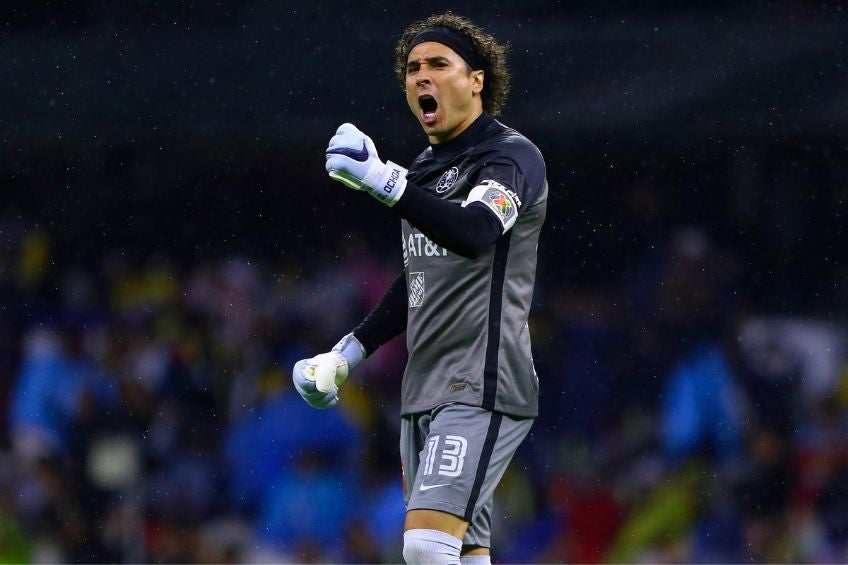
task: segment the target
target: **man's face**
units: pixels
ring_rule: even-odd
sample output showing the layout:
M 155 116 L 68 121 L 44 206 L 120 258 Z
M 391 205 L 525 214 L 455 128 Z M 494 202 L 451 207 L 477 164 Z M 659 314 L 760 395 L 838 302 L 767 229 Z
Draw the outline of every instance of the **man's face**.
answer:
M 483 70 L 469 71 L 466 62 L 452 49 L 440 43 L 434 42 L 424 42 L 415 46 L 409 53 L 406 70 L 406 96 L 409 107 L 422 126 L 431 143 L 435 144 L 447 141 L 457 136 L 469 126 L 482 112 Z

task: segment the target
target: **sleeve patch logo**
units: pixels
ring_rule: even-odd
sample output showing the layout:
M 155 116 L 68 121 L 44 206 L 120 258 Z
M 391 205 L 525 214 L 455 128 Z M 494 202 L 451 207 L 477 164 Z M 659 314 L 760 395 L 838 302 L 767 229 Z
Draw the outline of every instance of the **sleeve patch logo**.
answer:
M 422 305 L 425 291 L 424 278 L 424 272 L 413 272 L 409 273 L 408 296 L 409 306 L 410 308 L 419 307 Z
M 445 193 L 456 181 L 460 172 L 457 167 L 452 167 L 443 174 L 437 183 L 435 189 L 436 193 L 441 194 Z
M 494 194 L 490 201 L 498 209 L 500 213 L 503 217 L 507 217 L 511 210 L 512 205 L 505 195 L 501 194 Z
M 515 206 L 510 198 L 503 192 L 494 188 L 489 190 L 486 195 L 485 200 L 500 218 L 505 225 L 515 214 Z
M 517 193 L 498 182 L 490 179 L 484 179 L 471 190 L 462 205 L 464 207 L 474 202 L 480 202 L 492 211 L 503 226 L 504 233 L 511 228 L 517 219 L 518 211 L 522 205 L 521 201 Z

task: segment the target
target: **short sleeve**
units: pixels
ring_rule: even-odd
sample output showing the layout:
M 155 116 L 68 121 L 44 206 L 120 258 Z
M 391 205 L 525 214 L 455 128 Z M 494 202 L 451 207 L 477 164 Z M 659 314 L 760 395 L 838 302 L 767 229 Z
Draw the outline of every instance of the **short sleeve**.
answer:
M 481 203 L 493 213 L 502 225 L 503 234 L 512 227 L 525 206 L 531 204 L 538 195 L 539 190 L 534 187 L 532 182 L 515 162 L 503 158 L 493 163 L 487 163 L 476 173 L 473 187 L 462 204 L 463 207 L 476 202 Z

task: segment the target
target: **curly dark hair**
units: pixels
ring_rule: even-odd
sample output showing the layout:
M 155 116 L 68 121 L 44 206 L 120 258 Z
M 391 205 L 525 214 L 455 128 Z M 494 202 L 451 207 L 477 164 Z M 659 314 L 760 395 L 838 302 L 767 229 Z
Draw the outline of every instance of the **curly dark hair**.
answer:
M 410 42 L 420 31 L 432 26 L 444 26 L 469 38 L 478 54 L 483 61 L 484 85 L 481 95 L 484 110 L 495 116 L 499 115 L 505 104 L 509 92 L 511 76 L 506 64 L 506 55 L 509 48 L 509 43 L 500 43 L 492 36 L 463 16 L 447 11 L 410 24 L 403 32 L 401 37 L 395 47 L 395 72 L 401 86 L 405 91 L 406 69 Z

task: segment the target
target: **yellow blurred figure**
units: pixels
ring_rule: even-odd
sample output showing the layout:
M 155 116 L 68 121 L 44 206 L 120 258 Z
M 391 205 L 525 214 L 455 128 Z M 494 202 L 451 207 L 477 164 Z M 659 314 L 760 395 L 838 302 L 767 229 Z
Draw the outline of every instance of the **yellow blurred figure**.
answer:
M 20 260 L 18 266 L 18 282 L 22 288 L 33 288 L 43 281 L 47 273 L 51 250 L 51 243 L 48 234 L 40 229 L 26 234 L 21 243 Z

